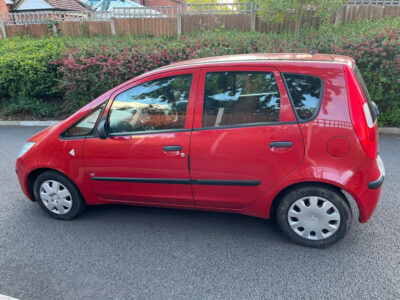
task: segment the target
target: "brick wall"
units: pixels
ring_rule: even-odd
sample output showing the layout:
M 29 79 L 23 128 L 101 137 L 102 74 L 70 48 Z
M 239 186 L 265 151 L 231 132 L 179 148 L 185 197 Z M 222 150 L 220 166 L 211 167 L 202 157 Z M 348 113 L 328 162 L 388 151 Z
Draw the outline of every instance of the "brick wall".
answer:
M 8 8 L 5 2 L 5 0 L 0 0 L 0 14 L 5 13 L 7 13 L 8 12 Z
M 179 6 L 181 2 L 182 3 L 186 3 L 184 2 L 186 1 L 182 0 L 145 0 L 141 0 L 140 3 L 148 7 L 161 6 Z

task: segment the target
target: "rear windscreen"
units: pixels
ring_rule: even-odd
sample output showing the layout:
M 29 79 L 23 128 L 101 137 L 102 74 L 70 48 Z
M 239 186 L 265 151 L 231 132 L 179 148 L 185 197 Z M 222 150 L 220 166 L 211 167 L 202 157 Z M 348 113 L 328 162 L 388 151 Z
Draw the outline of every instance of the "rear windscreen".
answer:
M 353 70 L 356 77 L 363 91 L 365 97 L 367 101 L 371 115 L 373 122 L 375 122 L 377 117 L 376 114 L 375 110 L 373 106 L 373 102 L 371 97 L 368 91 L 367 87 L 359 70 L 356 66 Z

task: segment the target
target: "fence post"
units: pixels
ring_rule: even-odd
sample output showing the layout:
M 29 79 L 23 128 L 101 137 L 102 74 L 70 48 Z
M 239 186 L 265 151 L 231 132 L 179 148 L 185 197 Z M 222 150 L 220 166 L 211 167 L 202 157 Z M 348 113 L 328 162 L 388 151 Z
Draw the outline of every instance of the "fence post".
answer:
M 178 37 L 181 37 L 182 33 L 182 15 L 183 14 L 179 13 L 177 15 L 177 33 Z
M 255 9 L 254 8 L 251 12 L 251 22 L 250 29 L 251 31 L 255 31 L 256 30 L 256 26 L 257 10 Z
M 3 39 L 6 38 L 7 38 L 6 30 L 5 26 L 5 22 L 0 22 L 1 32 L 2 30 L 2 35 Z
M 56 23 L 53 19 L 52 24 L 52 30 L 54 35 L 57 35 L 57 28 Z
M 113 17 L 110 18 L 111 33 L 112 35 L 116 35 L 115 24 L 115 18 Z
M 341 20 L 342 14 L 343 6 L 342 4 L 336 12 L 335 17 L 334 27 L 336 27 L 341 24 Z

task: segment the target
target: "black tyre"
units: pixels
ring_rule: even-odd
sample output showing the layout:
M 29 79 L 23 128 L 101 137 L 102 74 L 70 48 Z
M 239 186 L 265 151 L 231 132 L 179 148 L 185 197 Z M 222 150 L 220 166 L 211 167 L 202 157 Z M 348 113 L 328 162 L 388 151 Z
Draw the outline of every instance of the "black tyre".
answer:
M 85 208 L 86 204 L 82 196 L 76 186 L 66 177 L 58 172 L 50 171 L 45 171 L 36 178 L 33 189 L 35 199 L 43 210 L 48 214 L 56 219 L 69 220 L 78 216 Z
M 308 185 L 292 189 L 285 193 L 278 204 L 276 214 L 277 221 L 283 233 L 289 238 L 296 243 L 304 246 L 322 248 L 333 244 L 342 239 L 350 226 L 352 221 L 352 213 L 347 201 L 343 194 L 333 188 L 322 185 Z

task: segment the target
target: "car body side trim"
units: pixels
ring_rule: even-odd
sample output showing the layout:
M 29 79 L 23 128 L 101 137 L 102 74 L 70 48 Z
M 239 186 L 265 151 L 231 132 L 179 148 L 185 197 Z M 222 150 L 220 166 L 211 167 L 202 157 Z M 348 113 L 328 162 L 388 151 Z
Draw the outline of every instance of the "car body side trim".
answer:
M 174 179 L 152 178 L 136 178 L 114 177 L 92 177 L 92 180 L 99 181 L 125 182 L 148 183 L 152 183 L 175 184 L 184 184 L 207 185 L 213 185 L 234 186 L 257 186 L 261 184 L 261 181 L 253 180 L 226 180 L 194 179 Z
M 174 179 L 154 178 L 136 178 L 116 177 L 92 177 L 92 180 L 99 181 L 103 181 L 122 182 L 126 182 L 147 183 L 156 183 L 175 184 L 191 184 L 190 179 Z
M 214 185 L 233 186 L 257 186 L 261 184 L 261 181 L 253 180 L 218 180 L 200 179 L 192 179 L 192 184 L 199 185 Z

